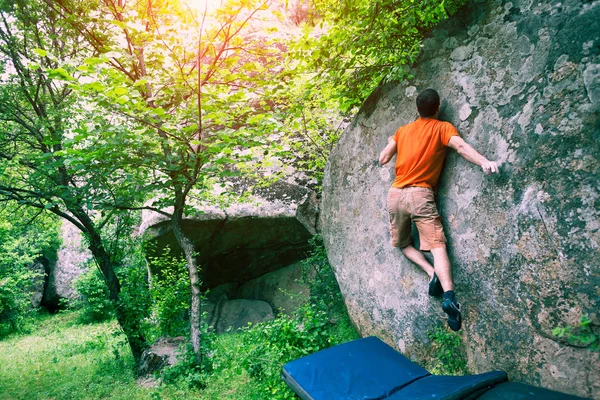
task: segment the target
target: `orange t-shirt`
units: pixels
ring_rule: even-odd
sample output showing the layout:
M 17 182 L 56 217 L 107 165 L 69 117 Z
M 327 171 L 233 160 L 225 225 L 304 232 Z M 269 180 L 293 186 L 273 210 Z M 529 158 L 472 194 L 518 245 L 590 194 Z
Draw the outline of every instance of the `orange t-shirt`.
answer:
M 445 122 L 430 118 L 420 118 L 399 128 L 396 132 L 394 138 L 397 145 L 397 156 L 395 168 L 396 177 L 391 187 L 400 188 L 408 186 L 414 186 L 434 188 L 437 184 L 443 165 L 449 140 L 453 136 L 460 136 L 452 123 Z

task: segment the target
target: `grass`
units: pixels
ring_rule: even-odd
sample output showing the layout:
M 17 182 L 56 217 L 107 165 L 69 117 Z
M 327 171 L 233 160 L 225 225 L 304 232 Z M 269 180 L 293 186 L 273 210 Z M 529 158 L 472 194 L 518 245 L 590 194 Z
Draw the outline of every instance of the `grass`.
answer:
M 39 316 L 31 334 L 25 335 L 13 335 L 0 342 L 0 399 L 89 399 L 94 398 L 151 399 L 151 392 L 137 386 L 131 366 L 133 361 L 115 322 L 111 322 L 88 325 L 79 325 L 75 324 L 77 313 L 66 313 L 53 316 L 47 315 Z
M 265 385 L 252 378 L 239 362 L 239 357 L 249 346 L 248 339 L 253 336 L 249 331 L 219 335 L 215 341 L 214 372 L 208 379 L 206 388 L 202 390 L 189 388 L 184 385 L 162 385 L 156 388 L 146 388 L 137 384 L 134 369 L 134 363 L 124 337 L 115 321 L 85 325 L 78 324 L 78 312 L 67 312 L 54 315 L 41 315 L 36 318 L 30 333 L 9 336 L 0 341 L 0 400 L 121 399 L 185 399 L 189 398 L 243 400 L 281 398 L 292 398 L 292 392 L 282 384 L 273 389 L 280 392 L 275 395 L 265 392 Z M 331 327 L 331 335 L 337 343 L 353 339 L 358 336 L 346 315 Z
M 195 371 L 194 367 L 183 362 L 162 376 L 175 383 L 149 388 L 138 385 L 135 374 L 135 364 L 124 336 L 115 321 L 91 324 L 80 324 L 82 310 L 66 312 L 55 315 L 39 315 L 28 325 L 27 333 L 17 334 L 0 339 L 0 399 L 5 400 L 136 399 L 164 400 L 193 398 L 238 400 L 291 399 L 296 397 L 280 378 L 281 367 L 284 363 L 323 348 L 354 339 L 359 337 L 349 319 L 335 278 L 328 263 L 322 240 L 316 236 L 311 242 L 314 248 L 304 265 L 303 280 L 312 293 L 309 303 L 299 309 L 294 317 L 283 316 L 238 332 L 217 335 L 212 343 L 209 335 L 206 340 L 213 369 L 209 375 Z M 190 388 L 197 382 L 205 383 L 203 389 Z

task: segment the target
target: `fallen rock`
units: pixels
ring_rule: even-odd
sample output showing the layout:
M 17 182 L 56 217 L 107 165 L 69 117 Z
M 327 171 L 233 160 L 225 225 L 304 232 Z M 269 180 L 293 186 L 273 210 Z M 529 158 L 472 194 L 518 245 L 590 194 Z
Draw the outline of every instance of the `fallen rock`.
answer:
M 285 313 L 289 314 L 295 311 L 308 300 L 309 291 L 307 287 L 301 284 L 302 272 L 301 262 L 300 262 L 266 274 L 260 277 L 245 283 L 236 291 L 235 297 L 246 299 L 261 300 L 269 303 L 273 310 L 277 311 L 281 310 Z
M 215 327 L 217 333 L 223 333 L 230 329 L 234 330 L 248 326 L 248 323 L 256 324 L 262 322 L 270 320 L 274 318 L 273 310 L 269 304 L 263 301 L 257 300 L 235 299 L 222 302 L 218 311 L 219 315 Z
M 185 337 L 176 337 L 172 338 L 164 337 L 159 339 L 149 348 L 142 353 L 138 369 L 138 374 L 140 377 L 144 377 L 162 369 L 165 367 L 174 365 L 177 361 L 178 352 L 181 345 L 185 343 L 186 341 Z

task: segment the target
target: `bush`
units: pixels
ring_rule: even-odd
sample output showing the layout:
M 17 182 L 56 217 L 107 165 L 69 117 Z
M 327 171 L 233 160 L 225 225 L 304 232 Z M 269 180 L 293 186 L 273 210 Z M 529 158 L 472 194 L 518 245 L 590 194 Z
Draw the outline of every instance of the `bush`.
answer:
M 337 281 L 328 260 L 322 237 L 318 234 L 309 240 L 312 248 L 308 258 L 303 261 L 302 266 L 302 282 L 310 289 L 310 304 L 316 309 L 325 311 L 330 314 L 345 311 L 343 300 Z
M 569 345 L 576 347 L 588 348 L 593 351 L 600 352 L 600 335 L 593 330 L 593 323 L 585 314 L 575 326 L 559 327 L 553 329 L 552 333 Z
M 153 336 L 158 337 L 167 335 L 172 337 L 185 335 L 189 335 L 189 320 L 188 315 L 191 302 L 191 291 L 189 277 L 185 261 L 183 259 L 169 255 L 169 248 L 166 248 L 162 256 L 150 258 L 153 270 L 157 271 L 153 278 L 150 293 L 152 297 L 152 314 L 156 327 L 155 331 Z
M 100 272 L 98 269 L 91 267 L 87 271 L 74 281 L 74 286 L 79 296 L 73 302 L 74 307 L 82 310 L 80 317 L 80 322 L 85 323 L 101 322 L 112 318 L 114 314 L 114 308 L 112 303 L 109 298 L 109 294 L 108 289 Z
M 433 342 L 432 350 L 434 355 L 432 365 L 429 366 L 430 371 L 435 374 L 454 375 L 464 375 L 468 373 L 466 359 L 464 355 L 464 347 L 460 337 L 457 333 L 450 331 L 446 328 L 439 326 L 427 333 L 428 338 Z
M 294 398 L 280 378 L 282 365 L 293 360 L 331 346 L 335 341 L 331 335 L 330 324 L 326 312 L 307 306 L 300 310 L 299 315 L 295 317 L 280 315 L 277 319 L 246 328 L 240 363 L 250 376 L 259 383 L 271 399 Z
M 190 343 L 184 345 L 180 350 L 177 363 L 170 367 L 165 368 L 159 373 L 164 383 L 182 385 L 187 388 L 204 388 L 208 379 L 213 371 L 213 360 L 215 333 L 207 331 L 206 325 L 202 331 L 201 344 L 202 362 L 198 363 Z
M 0 338 L 1 338 L 13 332 L 18 332 L 23 330 L 29 317 L 32 315 L 34 310 L 31 303 L 30 297 L 26 295 L 27 289 L 31 283 L 34 273 L 29 271 L 22 271 L 19 273 L 15 273 L 0 279 Z
M 321 236 L 316 236 L 311 239 L 312 250 L 309 256 L 303 263 L 303 282 L 310 290 L 309 302 L 298 310 L 293 316 L 280 315 L 276 319 L 246 328 L 243 333 L 243 344 L 239 352 L 242 358 L 240 363 L 254 381 L 258 383 L 268 399 L 290 399 L 295 397 L 281 379 L 281 369 L 284 364 L 298 358 L 358 337 L 348 318 L 341 294 L 332 269 L 328 262 Z

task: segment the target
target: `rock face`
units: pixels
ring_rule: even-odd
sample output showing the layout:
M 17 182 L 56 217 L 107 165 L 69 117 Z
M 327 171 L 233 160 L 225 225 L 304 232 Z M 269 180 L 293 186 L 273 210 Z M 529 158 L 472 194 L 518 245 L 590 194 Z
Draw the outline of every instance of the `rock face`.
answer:
M 184 230 L 194 242 L 198 255 L 198 261 L 203 269 L 203 280 L 205 288 L 211 289 L 228 282 L 240 284 L 291 264 L 305 257 L 308 249 L 308 239 L 315 233 L 318 211 L 318 206 L 315 194 L 308 189 L 280 181 L 267 189 L 255 192 L 250 201 L 233 205 L 224 209 L 211 206 L 198 207 L 199 214 L 184 219 Z M 170 223 L 164 216 L 153 212 L 143 212 L 141 231 L 145 232 L 154 243 L 158 253 L 167 246 L 175 250 L 179 248 L 172 233 Z
M 82 237 L 80 232 L 74 225 L 64 219 L 60 231 L 62 240 L 62 244 L 58 252 L 57 260 L 49 260 L 46 266 L 47 280 L 42 302 L 42 305 L 51 310 L 56 310 L 59 306 L 60 299 L 72 299 L 77 295 L 75 290 L 72 285 L 74 280 L 81 275 L 85 271 L 84 267 L 85 263 L 91 256 L 91 254 L 82 241 Z
M 511 379 L 588 397 L 600 398 L 600 365 L 597 354 L 553 336 L 553 328 L 576 324 L 582 315 L 588 316 L 597 335 L 599 327 L 600 245 L 600 1 L 516 1 L 474 0 L 453 17 L 438 27 L 424 43 L 423 53 L 411 72 L 413 80 L 381 87 L 371 96 L 332 154 L 326 171 L 321 216 L 326 247 L 352 319 L 363 336 L 376 334 L 417 362 L 425 360 L 430 345 L 426 332 L 446 320 L 438 300 L 427 297 L 427 276 L 390 245 L 385 196 L 394 176 L 393 161 L 384 168 L 377 166 L 378 155 L 398 126 L 416 119 L 415 94 L 429 86 L 437 90 L 443 99 L 441 119 L 453 122 L 465 140 L 489 158 L 502 161 L 501 174 L 486 178 L 479 169 L 450 151 L 438 194 L 458 296 L 462 303 L 464 321 L 461 335 L 467 350 L 468 368 L 475 373 L 498 369 L 507 370 Z

